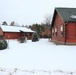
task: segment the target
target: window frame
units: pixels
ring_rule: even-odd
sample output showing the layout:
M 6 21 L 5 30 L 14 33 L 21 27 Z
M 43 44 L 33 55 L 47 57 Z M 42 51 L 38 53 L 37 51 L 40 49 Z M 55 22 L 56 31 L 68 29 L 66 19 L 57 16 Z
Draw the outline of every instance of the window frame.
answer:
M 60 27 L 60 35 L 63 36 L 64 36 L 64 26 L 62 24 Z
M 57 35 L 57 27 L 55 27 L 55 38 Z

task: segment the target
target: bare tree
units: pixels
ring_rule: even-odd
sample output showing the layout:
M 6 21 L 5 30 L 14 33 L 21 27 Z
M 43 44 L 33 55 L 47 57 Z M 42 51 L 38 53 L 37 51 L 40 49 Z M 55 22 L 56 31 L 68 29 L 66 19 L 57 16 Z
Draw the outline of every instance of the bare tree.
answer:
M 53 15 L 48 14 L 43 18 L 45 18 L 44 22 L 46 25 L 50 25 L 51 24 L 52 16 Z

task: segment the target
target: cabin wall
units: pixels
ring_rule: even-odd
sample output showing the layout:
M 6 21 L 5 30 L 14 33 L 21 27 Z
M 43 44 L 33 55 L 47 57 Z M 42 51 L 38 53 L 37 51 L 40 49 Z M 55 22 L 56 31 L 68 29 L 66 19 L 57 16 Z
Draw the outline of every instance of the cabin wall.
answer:
M 0 36 L 4 35 L 3 34 L 3 32 L 0 26 Z
M 64 22 L 58 13 L 56 14 L 55 20 L 54 20 L 54 24 L 52 28 L 53 31 L 52 31 L 52 41 L 57 42 L 57 43 L 64 43 L 65 40 L 65 38 L 64 38 L 64 32 L 65 32 L 65 29 L 64 28 L 66 28 L 64 27 Z M 61 32 L 61 26 L 63 26 L 63 33 Z M 55 32 L 55 28 L 57 29 L 57 32 Z M 54 31 L 54 32 L 53 32 Z M 62 34 L 62 35 L 61 34 Z
M 19 39 L 17 38 L 21 35 L 20 34 L 19 32 L 4 32 L 3 34 L 5 39 Z
M 76 43 L 76 23 L 72 22 L 69 22 L 66 27 L 66 35 L 67 33 L 66 39 L 66 43 Z
M 21 34 L 23 33 L 17 32 L 4 32 L 3 34 L 5 39 L 17 39 L 22 36 L 28 37 L 26 38 L 30 40 L 31 38 L 32 40 L 32 34 L 34 33 L 28 33 L 30 32 L 26 33 L 28 32 Z

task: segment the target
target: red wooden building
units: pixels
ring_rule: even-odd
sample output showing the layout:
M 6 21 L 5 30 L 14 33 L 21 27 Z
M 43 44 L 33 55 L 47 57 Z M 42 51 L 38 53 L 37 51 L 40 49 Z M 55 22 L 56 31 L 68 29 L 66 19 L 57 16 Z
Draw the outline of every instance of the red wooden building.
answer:
M 32 39 L 32 34 L 35 32 L 25 27 L 15 26 L 11 26 L 1 25 L 0 28 L 0 36 L 4 36 L 5 39 L 18 39 L 18 38 L 23 36 L 26 37 L 28 38 L 26 39 Z
M 51 36 L 52 41 L 58 44 L 76 44 L 76 8 L 55 8 L 53 17 L 51 26 L 52 30 L 52 38 Z

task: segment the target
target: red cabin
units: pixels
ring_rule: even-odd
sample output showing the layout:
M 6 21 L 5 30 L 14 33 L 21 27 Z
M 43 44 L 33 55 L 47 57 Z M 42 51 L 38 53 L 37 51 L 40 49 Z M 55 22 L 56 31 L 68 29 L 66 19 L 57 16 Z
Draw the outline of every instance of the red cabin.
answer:
M 23 36 L 26 37 L 28 38 L 26 39 L 32 39 L 32 34 L 35 32 L 33 31 L 32 30 L 25 27 L 15 26 L 11 26 L 1 25 L 0 28 L 0 36 L 4 36 L 5 39 L 18 39 L 18 38 Z
M 76 8 L 55 8 L 53 17 L 51 26 L 52 30 L 52 38 L 51 36 L 52 41 L 56 43 L 57 44 L 76 44 Z

